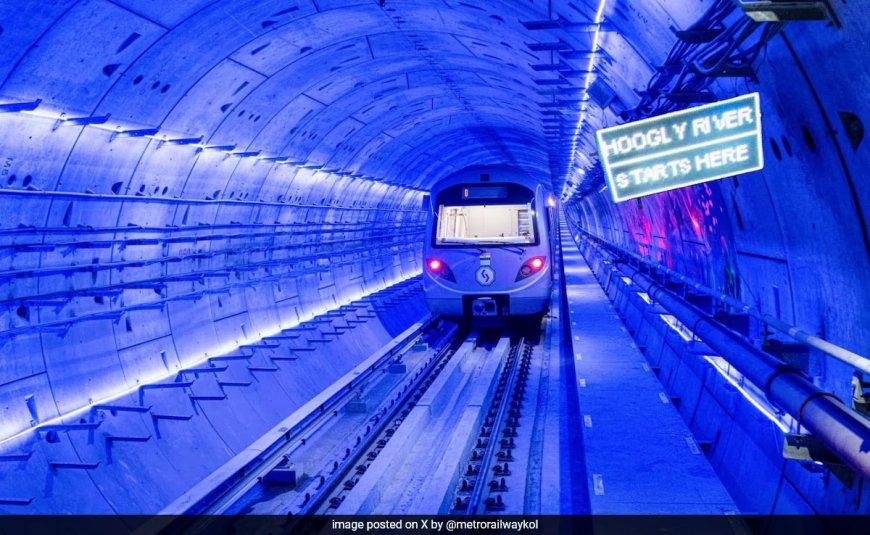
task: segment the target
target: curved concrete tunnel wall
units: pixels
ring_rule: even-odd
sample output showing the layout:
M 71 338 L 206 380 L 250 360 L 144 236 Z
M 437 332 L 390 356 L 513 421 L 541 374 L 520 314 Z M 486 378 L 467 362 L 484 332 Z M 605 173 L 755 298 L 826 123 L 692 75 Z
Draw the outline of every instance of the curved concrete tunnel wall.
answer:
M 614 205 L 607 191 L 598 191 L 573 204 L 570 209 L 580 227 L 599 237 L 672 268 L 717 291 L 735 297 L 808 332 L 864 355 L 870 353 L 870 295 L 866 282 L 870 273 L 870 224 L 870 190 L 865 174 L 870 162 L 862 128 L 850 120 L 868 116 L 865 84 L 843 82 L 844 73 L 856 82 L 870 75 L 868 68 L 849 53 L 867 49 L 869 35 L 855 24 L 862 15 L 845 6 L 837 6 L 844 27 L 840 30 L 804 31 L 797 25 L 784 28 L 781 36 L 772 40 L 757 71 L 759 84 L 725 81 L 712 87 L 718 97 L 724 99 L 751 91 L 761 92 L 765 170 Z M 821 386 L 846 400 L 851 399 L 851 367 L 820 353 L 810 372 Z
M 142 2 L 72 1 L 0 3 L 0 96 L 3 102 L 42 102 L 32 113 L 0 113 L 0 222 L 5 250 L 0 265 L 14 274 L 2 287 L 4 329 L 17 333 L 0 341 L 0 441 L 44 421 L 268 334 L 419 272 L 423 219 L 421 194 L 438 179 L 466 165 L 494 163 L 519 165 L 558 191 L 574 157 L 546 137 L 536 65 L 550 62 L 553 52 L 530 50 L 528 43 L 565 42 L 580 49 L 593 47 L 590 35 L 563 28 L 531 30 L 520 22 L 557 18 L 594 20 L 598 1 L 485 2 L 355 1 Z M 837 84 L 839 73 L 849 70 L 858 81 L 869 67 L 849 61 L 868 45 L 858 6 L 838 6 L 845 28 L 807 32 L 785 29 L 796 55 L 778 38 L 772 42 L 756 86 L 723 82 L 714 88 L 720 98 L 755 89 L 763 92 L 765 138 L 776 141 L 765 145 L 766 171 L 615 206 L 601 193 L 567 203 L 570 217 L 590 232 L 664 262 L 693 277 L 861 353 L 870 353 L 870 296 L 863 288 L 868 256 L 857 211 L 868 206 L 870 191 L 859 178 L 867 163 L 866 146 L 848 147 L 837 112 L 867 115 L 860 84 Z M 34 461 L 9 467 L 8 479 L 30 473 L 30 493 L 53 498 L 34 501 L 31 510 L 136 512 L 160 509 L 249 443 L 273 421 L 318 392 L 305 376 L 327 382 L 425 312 L 412 302 L 400 323 L 379 317 L 333 367 L 315 363 L 281 385 L 266 384 L 237 411 L 259 415 L 251 425 L 231 419 L 215 427 L 195 419 L 187 438 L 163 439 L 148 452 L 97 469 L 54 476 L 36 460 L 107 458 L 75 433 L 50 447 L 28 433 L 2 447 L 34 452 Z M 600 67 L 619 99 L 629 106 L 675 40 L 668 26 L 688 27 L 710 2 L 660 2 L 606 2 L 603 16 L 620 30 L 603 34 L 600 45 L 612 59 Z M 849 369 L 824 360 L 819 383 L 848 399 Z M 147 499 L 127 495 L 126 479 L 151 488 Z M 107 116 L 105 122 L 84 127 L 61 120 Z M 171 277 L 159 288 L 129 283 Z M 141 418 L 127 432 L 146 433 L 149 422 Z M 181 453 L 195 445 L 202 448 L 195 463 Z M 179 401 L 166 397 L 162 410 L 179 412 Z M 199 276 L 208 271 L 232 272 L 228 279 Z M 820 114 L 826 113 L 836 134 L 830 136 Z M 594 151 L 587 131 L 578 146 Z M 588 117 L 592 127 L 605 124 L 601 114 Z M 842 174 L 851 169 L 855 195 Z M 197 300 L 172 298 L 211 291 Z M 833 143 L 839 143 L 845 163 L 837 158 Z M 821 110 L 813 93 L 824 96 Z
M 843 28 L 789 24 L 768 45 L 763 58 L 756 66 L 758 81 L 723 79 L 710 87 L 720 100 L 755 90 L 761 94 L 765 170 L 616 204 L 602 187 L 601 170 L 591 169 L 589 194 L 568 200 L 566 208 L 572 226 L 685 275 L 719 293 L 726 294 L 812 334 L 863 355 L 870 353 L 870 293 L 866 282 L 870 273 L 869 213 L 870 194 L 865 170 L 870 163 L 861 119 L 868 116 L 866 93 L 867 66 L 854 60 L 866 52 L 870 37 L 860 23 L 864 15 L 848 5 L 835 5 Z M 690 420 L 700 428 L 718 426 L 713 463 L 744 510 L 850 512 L 863 511 L 861 492 L 850 479 L 825 478 L 782 461 L 782 435 L 773 429 L 736 422 L 722 426 L 722 414 L 729 412 L 728 405 L 698 400 Z M 852 398 L 854 368 L 817 350 L 810 349 L 805 360 L 794 361 L 819 387 L 849 404 Z M 789 336 L 760 326 L 750 334 L 759 342 L 767 338 L 791 344 Z M 699 384 L 687 385 L 676 396 L 709 387 L 704 379 Z M 786 483 L 781 488 L 764 484 L 777 478 Z M 757 486 L 745 484 L 751 478 L 760 482 Z

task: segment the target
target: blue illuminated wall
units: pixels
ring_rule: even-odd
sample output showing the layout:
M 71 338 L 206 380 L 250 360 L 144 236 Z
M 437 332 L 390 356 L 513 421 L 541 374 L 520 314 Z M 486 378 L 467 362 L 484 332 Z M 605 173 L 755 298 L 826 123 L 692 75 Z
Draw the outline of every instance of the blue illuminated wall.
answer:
M 870 205 L 870 184 L 863 178 L 870 163 L 863 125 L 870 111 L 864 97 L 867 66 L 854 60 L 870 48 L 870 39 L 855 6 L 835 5 L 842 27 L 820 22 L 792 23 L 771 39 L 755 65 L 758 81 L 723 78 L 709 87 L 720 99 L 756 91 L 761 94 L 765 170 L 616 204 L 612 202 L 599 171 L 591 165 L 577 181 L 586 192 L 567 201 L 569 216 L 577 228 L 666 266 L 800 328 L 863 355 L 870 353 L 870 246 L 867 216 Z M 863 512 L 866 507 L 859 480 L 816 466 L 802 466 L 782 460 L 782 434 L 766 424 L 755 410 L 742 413 L 740 397 L 731 389 L 710 388 L 710 376 L 689 374 L 694 356 L 669 351 L 648 353 L 656 366 L 664 366 L 663 379 L 670 395 L 685 400 L 680 409 L 689 425 L 713 442 L 711 462 L 744 510 L 790 512 Z M 821 389 L 832 392 L 848 405 L 852 398 L 853 368 L 818 351 L 812 350 L 792 362 L 805 371 Z M 773 340 L 791 342 L 786 335 L 758 328 L 749 334 L 757 345 Z M 620 120 L 611 112 L 597 117 L 601 125 Z M 624 4 L 613 13 L 614 20 L 629 17 Z M 605 37 L 604 50 L 612 46 Z
M 853 54 L 868 48 L 868 36 L 860 23 L 861 15 L 848 6 L 836 6 L 843 25 L 839 30 L 820 22 L 792 23 L 770 42 L 757 68 L 758 82 L 724 79 L 710 87 L 721 99 L 757 90 L 761 93 L 765 170 L 617 204 L 611 202 L 608 192 L 596 189 L 583 199 L 569 202 L 582 227 L 590 232 L 675 269 L 711 287 L 755 305 L 766 312 L 861 354 L 868 354 L 870 342 L 870 290 L 865 282 L 870 272 L 870 247 L 867 216 L 870 205 L 870 188 L 863 176 L 869 162 L 861 121 L 869 113 L 862 84 L 844 83 L 843 72 L 849 72 L 849 79 L 862 76 L 863 64 L 855 64 Z M 820 357 L 811 370 L 820 385 L 847 400 L 851 398 L 851 370 L 837 361 Z
M 154 512 L 162 509 L 355 364 L 426 313 L 417 293 L 355 331 L 356 338 L 296 366 L 285 379 L 252 382 L 247 371 L 230 382 L 248 394 L 229 396 L 224 406 L 210 372 L 201 373 L 193 393 L 215 408 L 192 414 L 197 404 L 161 391 L 145 401 L 136 398 L 137 388 L 226 352 L 419 274 L 422 239 L 422 195 L 433 181 L 469 164 L 512 163 L 549 180 L 550 162 L 560 156 L 544 137 L 532 63 L 545 63 L 549 54 L 527 49 L 534 33 L 518 21 L 547 18 L 540 5 L 499 2 L 482 7 L 459 3 L 343 1 L 262 2 L 162 2 L 71 0 L 59 2 L 0 2 L 0 262 L 2 266 L 0 354 L 0 456 L 1 512 Z M 98 431 L 84 429 L 48 435 L 33 425 L 91 425 L 91 417 L 107 418 Z M 147 406 L 161 417 L 156 425 L 148 412 L 92 410 L 107 399 L 118 406 Z

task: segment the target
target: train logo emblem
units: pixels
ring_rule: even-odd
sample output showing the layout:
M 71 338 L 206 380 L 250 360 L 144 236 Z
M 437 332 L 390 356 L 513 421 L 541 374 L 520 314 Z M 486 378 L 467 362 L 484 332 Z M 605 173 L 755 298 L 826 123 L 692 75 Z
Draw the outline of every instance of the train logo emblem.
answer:
M 490 286 L 495 280 L 496 274 L 494 269 L 490 266 L 491 262 L 491 253 L 485 252 L 480 255 L 480 265 L 475 274 L 476 281 L 483 286 Z
M 477 282 L 481 285 L 487 286 L 493 283 L 495 279 L 495 272 L 492 267 L 488 266 L 480 266 L 477 270 L 475 275 Z

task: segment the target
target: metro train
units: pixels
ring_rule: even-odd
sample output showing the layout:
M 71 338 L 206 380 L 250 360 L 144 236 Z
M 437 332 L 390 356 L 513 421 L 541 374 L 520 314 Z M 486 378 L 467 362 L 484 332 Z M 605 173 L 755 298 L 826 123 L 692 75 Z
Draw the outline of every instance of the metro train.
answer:
M 529 175 L 508 167 L 470 167 L 457 172 L 437 183 L 424 203 L 428 211 L 424 252 L 424 292 L 427 305 L 433 313 L 482 324 L 503 322 L 512 317 L 540 315 L 547 311 L 554 277 L 553 260 L 558 219 L 555 198 Z

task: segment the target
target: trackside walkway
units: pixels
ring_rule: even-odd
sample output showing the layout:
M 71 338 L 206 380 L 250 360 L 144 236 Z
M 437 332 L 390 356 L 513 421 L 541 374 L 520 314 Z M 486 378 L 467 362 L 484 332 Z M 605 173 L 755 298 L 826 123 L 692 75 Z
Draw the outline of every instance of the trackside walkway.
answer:
M 561 227 L 562 256 L 577 384 L 592 514 L 710 514 L 737 513 L 737 508 L 693 438 L 690 431 L 665 393 L 664 389 L 624 326 L 576 246 L 563 219 Z

